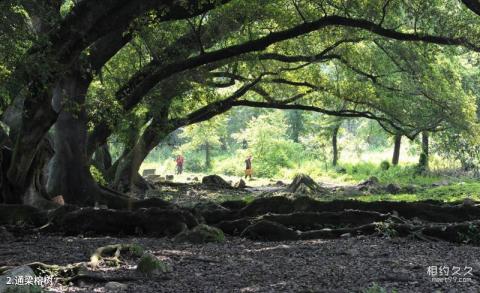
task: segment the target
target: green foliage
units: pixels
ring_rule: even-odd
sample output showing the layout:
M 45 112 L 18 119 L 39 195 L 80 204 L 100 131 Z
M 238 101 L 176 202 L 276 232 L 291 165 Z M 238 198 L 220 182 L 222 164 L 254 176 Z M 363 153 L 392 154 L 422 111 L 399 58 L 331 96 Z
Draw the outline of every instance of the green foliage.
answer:
M 248 150 L 238 150 L 236 155 L 244 160 L 249 154 L 253 155 L 253 168 L 255 176 L 268 177 L 272 177 L 276 175 L 282 167 L 292 167 L 294 162 L 301 159 L 299 155 L 304 151 L 301 145 L 288 139 L 287 134 L 287 130 L 284 126 L 286 122 L 283 112 L 279 111 L 272 111 L 272 112 L 255 117 L 250 120 L 245 130 L 240 133 L 233 135 L 238 141 L 247 140 L 249 146 Z
M 380 167 L 381 170 L 386 171 L 390 169 L 390 162 L 386 160 L 385 160 L 381 162 Z
M 453 130 L 446 131 L 436 134 L 434 138 L 433 149 L 440 154 L 451 160 L 459 162 L 462 168 L 466 171 L 473 171 L 479 172 L 480 164 L 480 147 L 477 126 L 475 126 L 471 132 L 460 132 Z
M 196 151 L 203 151 L 205 155 L 204 166 L 207 171 L 211 166 L 211 158 L 213 150 L 221 146 L 220 138 L 225 129 L 225 116 L 218 116 L 210 120 L 200 123 L 187 126 L 179 137 L 181 137 L 188 140 L 188 142 L 182 145 L 178 150 L 180 153 Z M 198 169 L 195 164 L 191 169 Z
M 104 178 L 102 173 L 93 165 L 90 165 L 90 172 L 93 178 L 98 184 L 106 186 L 108 184 Z

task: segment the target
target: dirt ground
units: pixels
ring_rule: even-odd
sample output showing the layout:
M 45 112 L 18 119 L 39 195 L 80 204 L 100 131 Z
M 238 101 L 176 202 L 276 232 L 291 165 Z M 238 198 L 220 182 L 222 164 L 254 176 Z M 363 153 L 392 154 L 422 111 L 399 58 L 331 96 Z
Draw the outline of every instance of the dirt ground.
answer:
M 116 269 L 99 269 L 109 276 L 133 276 L 134 280 L 120 282 L 128 286 L 123 292 L 322 292 L 363 292 L 375 283 L 389 291 L 366 291 L 370 292 L 407 292 L 480 292 L 480 248 L 467 245 L 457 245 L 444 242 L 425 242 L 409 239 L 385 239 L 377 237 L 357 237 L 334 240 L 323 240 L 288 242 L 255 242 L 239 238 L 228 238 L 225 243 L 196 245 L 174 243 L 169 239 L 141 238 L 94 238 L 27 235 L 11 240 L 0 239 L 0 265 L 19 265 L 35 261 L 39 261 L 51 264 L 64 264 L 88 261 L 91 253 L 98 247 L 109 244 L 124 243 L 139 243 L 158 258 L 168 263 L 171 271 L 155 277 L 141 277 L 135 274 L 135 264 L 127 263 Z M 105 283 L 81 283 L 64 286 L 56 284 L 47 289 L 51 292 L 114 292 L 105 290 Z M 449 276 L 463 279 L 440 279 L 440 271 L 445 272 L 445 268 L 449 269 Z M 437 279 L 432 279 L 433 267 L 437 268 Z

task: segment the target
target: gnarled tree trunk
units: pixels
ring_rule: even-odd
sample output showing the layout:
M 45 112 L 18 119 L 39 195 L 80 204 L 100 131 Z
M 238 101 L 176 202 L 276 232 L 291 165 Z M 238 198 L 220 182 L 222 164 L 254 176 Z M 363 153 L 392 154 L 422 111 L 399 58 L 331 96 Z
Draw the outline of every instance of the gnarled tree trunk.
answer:
M 79 73 L 73 73 L 62 82 L 62 93 L 54 96 L 54 106 L 60 113 L 54 128 L 54 143 L 55 153 L 49 165 L 49 176 L 47 184 L 47 188 L 48 194 L 52 197 L 62 195 L 67 203 L 78 203 L 93 202 L 91 197 L 100 192 L 96 183 L 90 174 L 88 162 L 86 155 L 87 117 L 85 110 L 85 97 L 89 84 L 89 80 L 83 79 Z

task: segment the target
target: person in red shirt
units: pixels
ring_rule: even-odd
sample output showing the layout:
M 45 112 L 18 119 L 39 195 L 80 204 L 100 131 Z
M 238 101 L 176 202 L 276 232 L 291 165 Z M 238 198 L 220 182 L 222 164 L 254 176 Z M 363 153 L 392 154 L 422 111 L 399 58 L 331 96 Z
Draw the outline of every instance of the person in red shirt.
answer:
M 182 155 L 178 155 L 176 159 L 176 162 L 177 174 L 182 174 L 183 170 L 184 158 Z

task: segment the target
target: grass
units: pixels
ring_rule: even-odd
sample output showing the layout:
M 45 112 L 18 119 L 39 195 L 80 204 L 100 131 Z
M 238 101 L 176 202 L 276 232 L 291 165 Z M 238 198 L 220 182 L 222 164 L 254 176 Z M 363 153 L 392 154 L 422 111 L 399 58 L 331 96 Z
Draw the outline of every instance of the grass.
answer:
M 357 161 L 343 162 L 336 168 L 326 166 L 324 162 L 313 160 L 306 160 L 296 163 L 294 167 L 281 169 L 276 179 L 255 177 L 255 181 L 247 181 L 247 185 L 255 187 L 268 185 L 280 180 L 288 184 L 293 177 L 299 173 L 308 174 L 318 182 L 340 185 L 348 185 L 357 184 L 372 176 L 377 177 L 381 184 L 395 183 L 404 186 L 414 184 L 419 191 L 414 194 L 378 194 L 352 197 L 352 199 L 367 201 L 387 200 L 392 201 L 418 201 L 431 199 L 448 202 L 459 201 L 465 198 L 470 198 L 476 201 L 480 201 L 480 182 L 476 179 L 458 175 L 449 177 L 445 171 L 437 171 L 442 167 L 435 163 L 430 164 L 436 171 L 420 175 L 416 171 L 415 164 L 412 160 L 399 166 L 394 166 L 385 171 L 380 168 L 380 161 L 378 157 L 374 162 Z M 227 176 L 214 170 L 223 169 L 232 162 L 228 162 L 233 158 L 219 156 L 215 158 L 213 171 L 194 173 L 187 172 L 179 176 L 175 176 L 175 181 L 186 182 L 188 177 L 197 177 L 201 180 L 204 175 L 219 173 L 226 181 L 236 182 L 242 177 L 243 165 L 239 163 L 233 164 L 240 169 Z M 156 169 L 156 173 L 161 175 L 174 174 L 175 163 L 172 159 L 157 163 L 143 163 L 140 172 L 144 169 L 151 168 Z M 249 201 L 253 200 L 255 196 L 234 194 L 214 194 L 211 198 L 216 201 L 239 199 Z M 431 187 L 435 183 L 449 184 L 447 186 Z M 339 194 L 338 198 L 346 199 Z
M 365 201 L 377 201 L 381 200 L 392 201 L 410 201 L 433 200 L 448 202 L 460 201 L 466 198 L 470 198 L 476 201 L 480 201 L 480 182 L 461 182 L 450 185 L 435 187 L 424 190 L 414 194 L 399 194 L 395 195 L 391 194 L 373 195 L 368 195 L 352 198 L 355 199 Z

